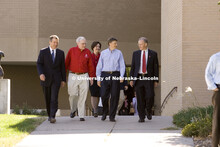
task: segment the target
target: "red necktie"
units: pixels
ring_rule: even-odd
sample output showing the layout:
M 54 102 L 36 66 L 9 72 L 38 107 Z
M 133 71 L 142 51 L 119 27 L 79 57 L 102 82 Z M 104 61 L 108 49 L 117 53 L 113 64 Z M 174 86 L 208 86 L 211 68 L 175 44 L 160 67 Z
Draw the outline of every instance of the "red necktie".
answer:
M 143 64 L 142 68 L 142 72 L 145 73 L 146 73 L 146 62 L 145 51 L 143 51 L 143 60 L 142 64 L 143 62 L 142 66 Z

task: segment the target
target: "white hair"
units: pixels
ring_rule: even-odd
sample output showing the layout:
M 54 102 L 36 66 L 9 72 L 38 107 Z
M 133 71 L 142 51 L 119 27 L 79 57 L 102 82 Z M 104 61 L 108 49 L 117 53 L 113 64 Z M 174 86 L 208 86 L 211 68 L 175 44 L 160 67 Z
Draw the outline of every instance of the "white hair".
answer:
M 148 43 L 148 39 L 145 37 L 141 37 L 137 40 L 139 41 L 142 40 L 146 43 Z
M 80 42 L 82 40 L 86 40 L 86 38 L 82 36 L 80 36 L 76 39 L 76 43 Z
M 59 37 L 56 35 L 51 35 L 49 38 L 51 42 L 53 38 L 57 39 L 59 42 Z

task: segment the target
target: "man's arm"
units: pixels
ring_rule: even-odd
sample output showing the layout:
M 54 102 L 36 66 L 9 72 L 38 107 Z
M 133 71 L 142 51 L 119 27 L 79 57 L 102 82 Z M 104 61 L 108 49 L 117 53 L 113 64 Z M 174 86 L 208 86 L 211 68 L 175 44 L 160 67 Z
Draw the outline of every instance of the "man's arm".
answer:
M 217 86 L 216 86 L 214 81 L 213 74 L 215 70 L 215 66 L 212 64 L 214 64 L 213 61 L 212 57 L 211 57 L 207 65 L 205 72 L 205 77 L 206 83 L 208 87 L 208 90 L 212 90 L 217 91 L 218 90 Z
M 133 78 L 134 78 L 135 64 L 135 52 L 133 52 L 132 59 L 131 67 L 130 74 L 130 78 Z M 131 87 L 133 87 L 133 80 L 131 79 L 130 82 Z
M 62 81 L 65 82 L 66 82 L 66 75 L 65 62 L 65 55 L 63 51 L 62 52 L 62 56 L 61 67 L 61 71 Z
M 96 67 L 96 71 L 97 81 L 100 81 L 101 74 L 103 65 L 102 57 L 102 53 L 101 53 L 98 63 Z
M 101 79 L 100 79 L 103 66 L 102 55 L 102 54 L 101 52 L 100 57 L 98 63 L 96 67 L 96 72 L 97 80 L 97 84 L 100 88 L 101 86 Z
M 125 72 L 126 68 L 125 69 L 125 64 L 122 52 L 120 52 L 119 64 L 120 66 L 120 80 L 121 78 L 120 83 L 124 82 L 123 81 Z
M 69 71 L 69 67 L 71 60 L 71 48 L 70 48 L 67 54 L 65 61 L 65 69 L 66 73 L 68 69 Z
M 43 69 L 44 63 L 43 52 L 42 54 L 43 50 L 41 50 L 38 57 L 37 64 L 37 68 L 39 76 L 41 81 L 45 81 L 45 77 Z
M 90 51 L 89 52 L 89 56 L 88 69 L 89 67 L 88 72 L 90 77 L 95 77 L 95 68 L 93 63 L 92 58 Z

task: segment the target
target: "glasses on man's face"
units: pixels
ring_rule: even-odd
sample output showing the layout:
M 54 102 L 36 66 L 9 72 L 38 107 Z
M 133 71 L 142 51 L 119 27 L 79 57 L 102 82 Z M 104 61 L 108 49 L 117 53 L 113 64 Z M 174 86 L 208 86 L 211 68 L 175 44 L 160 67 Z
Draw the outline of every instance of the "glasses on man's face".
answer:
M 86 45 L 86 43 L 81 43 L 81 45 Z

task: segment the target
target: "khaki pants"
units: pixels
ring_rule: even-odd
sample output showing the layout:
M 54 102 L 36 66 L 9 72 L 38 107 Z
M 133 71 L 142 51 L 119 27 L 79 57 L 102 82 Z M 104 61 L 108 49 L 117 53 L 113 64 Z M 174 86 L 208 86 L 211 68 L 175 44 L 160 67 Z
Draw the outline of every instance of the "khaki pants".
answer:
M 218 92 L 214 92 L 212 99 L 213 107 L 214 108 L 213 113 L 212 128 L 212 147 L 218 147 L 218 146 L 220 139 L 220 91 L 216 91 Z
M 85 103 L 87 96 L 89 88 L 89 80 L 84 80 L 89 77 L 87 73 L 81 75 L 77 75 L 72 73 L 69 73 L 68 80 L 68 88 L 69 100 L 70 104 L 71 112 L 75 112 L 78 108 L 78 114 L 80 118 L 83 118 L 85 115 Z
M 119 103 L 118 102 L 117 115 L 123 105 L 123 103 L 125 100 L 124 90 L 120 90 Z

